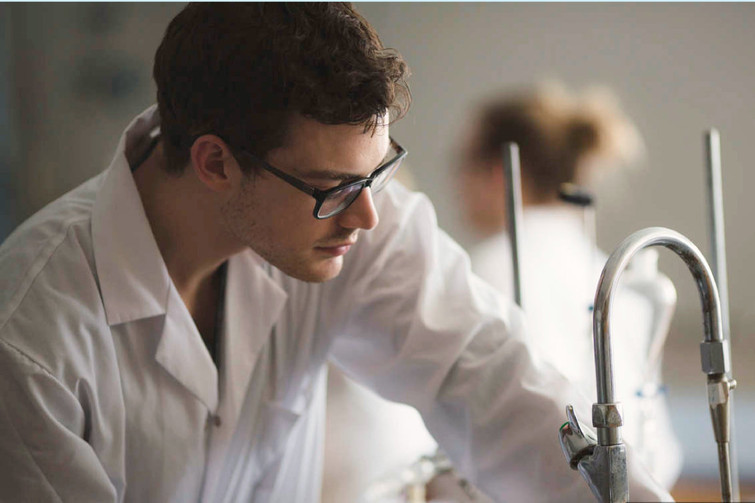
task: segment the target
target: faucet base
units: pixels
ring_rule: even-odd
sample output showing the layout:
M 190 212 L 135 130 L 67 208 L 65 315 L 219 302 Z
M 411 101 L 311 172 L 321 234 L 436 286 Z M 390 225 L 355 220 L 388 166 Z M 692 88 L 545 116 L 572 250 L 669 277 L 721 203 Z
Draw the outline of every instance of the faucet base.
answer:
M 586 481 L 597 500 L 603 503 L 626 503 L 629 499 L 626 458 L 626 448 L 623 444 L 607 446 L 596 445 L 592 455 L 583 458 L 578 465 L 578 470 Z

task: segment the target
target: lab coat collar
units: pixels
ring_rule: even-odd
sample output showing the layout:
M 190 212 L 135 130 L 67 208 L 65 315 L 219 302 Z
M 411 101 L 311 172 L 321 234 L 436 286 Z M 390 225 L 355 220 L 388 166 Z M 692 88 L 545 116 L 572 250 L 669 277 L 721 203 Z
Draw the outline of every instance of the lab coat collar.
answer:
M 218 406 L 218 372 L 190 315 L 173 284 L 154 237 L 131 172 L 130 160 L 140 157 L 159 126 L 159 117 L 154 104 L 133 121 L 122 136 L 115 155 L 96 198 L 92 218 L 95 262 L 108 324 L 112 325 L 163 315 L 166 319 L 154 359 L 215 413 Z M 267 340 L 287 298 L 287 294 L 270 276 L 271 267 L 250 249 L 230 258 L 227 277 L 222 365 L 226 374 L 223 385 L 223 412 L 227 420 L 237 420 L 257 354 Z
M 232 257 L 229 261 L 226 288 L 225 319 L 222 346 L 220 403 L 216 414 L 222 419 L 223 427 L 214 431 L 212 445 L 209 453 L 210 459 L 207 468 L 203 501 L 226 500 L 220 496 L 226 489 L 218 485 L 224 471 L 228 470 L 235 458 L 227 453 L 236 450 L 232 446 L 234 435 L 237 431 L 254 370 L 282 312 L 288 296 L 270 275 L 272 268 L 250 250 Z M 246 422 L 250 419 L 244 416 Z
M 217 369 L 189 313 L 176 289 L 171 287 L 163 329 L 155 356 L 156 361 L 170 374 L 204 404 L 211 413 L 215 413 L 218 406 L 219 397 Z
M 164 322 L 154 358 L 161 366 L 214 413 L 218 404 L 218 379 L 217 370 L 192 319 L 171 279 L 154 237 L 132 174 L 129 161 L 142 156 L 159 123 L 155 105 L 134 120 L 121 138 L 115 155 L 95 200 L 92 217 L 92 229 L 95 263 L 107 322 L 111 326 L 156 316 L 164 316 Z
M 114 157 L 106 173 L 104 182 L 97 194 L 92 213 L 92 229 L 95 262 L 108 325 L 113 325 L 159 315 L 166 313 L 169 292 L 172 283 L 147 219 L 125 152 L 131 153 L 159 123 L 154 104 L 133 121 L 121 137 Z
M 224 387 L 224 399 L 228 406 L 227 412 L 232 418 L 236 418 L 241 408 L 247 385 L 257 357 L 263 345 L 267 342 L 287 300 L 288 294 L 270 277 L 271 267 L 252 251 L 250 250 L 230 258 L 227 279 L 224 341 L 222 364 L 225 372 Z

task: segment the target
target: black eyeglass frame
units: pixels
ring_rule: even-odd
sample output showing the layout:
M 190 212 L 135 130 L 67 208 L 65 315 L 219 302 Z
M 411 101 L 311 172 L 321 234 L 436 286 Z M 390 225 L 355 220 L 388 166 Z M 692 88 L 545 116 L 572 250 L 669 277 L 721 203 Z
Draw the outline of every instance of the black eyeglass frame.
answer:
M 389 137 L 390 145 L 398 153 L 394 157 L 382 164 L 377 168 L 367 177 L 351 181 L 326 190 L 322 190 L 312 186 L 301 180 L 280 170 L 263 159 L 243 149 L 239 149 L 238 152 L 248 157 L 254 161 L 267 171 L 301 191 L 311 196 L 317 201 L 312 214 L 316 219 L 321 220 L 332 217 L 348 209 L 358 198 L 365 187 L 370 187 L 375 179 L 382 173 L 404 159 L 409 152 L 397 143 L 393 138 Z M 361 184 L 359 191 L 349 204 L 337 211 L 326 216 L 319 216 L 319 211 L 327 198 L 331 195 L 337 192 Z

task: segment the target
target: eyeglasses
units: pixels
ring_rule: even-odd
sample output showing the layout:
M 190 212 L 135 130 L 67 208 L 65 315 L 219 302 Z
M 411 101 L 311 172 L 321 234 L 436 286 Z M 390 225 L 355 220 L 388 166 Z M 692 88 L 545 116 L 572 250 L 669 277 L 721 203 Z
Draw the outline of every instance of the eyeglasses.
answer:
M 324 190 L 313 187 L 299 179 L 280 170 L 254 154 L 240 149 L 240 153 L 250 158 L 266 170 L 301 191 L 313 197 L 316 201 L 313 214 L 316 219 L 325 219 L 336 215 L 347 209 L 359 196 L 364 188 L 369 187 L 374 194 L 384 188 L 393 176 L 408 152 L 390 137 L 390 144 L 397 154 L 373 171 L 368 177 L 346 182 L 330 189 Z

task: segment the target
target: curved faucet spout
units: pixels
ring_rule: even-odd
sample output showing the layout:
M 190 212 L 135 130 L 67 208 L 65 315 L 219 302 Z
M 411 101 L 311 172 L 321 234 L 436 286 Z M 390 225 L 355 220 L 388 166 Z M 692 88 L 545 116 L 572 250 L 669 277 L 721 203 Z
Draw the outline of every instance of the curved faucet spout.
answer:
M 609 338 L 610 330 L 610 309 L 613 293 L 617 286 L 622 273 L 636 253 L 645 248 L 652 246 L 664 246 L 672 250 L 684 260 L 697 283 L 703 311 L 704 333 L 705 341 L 709 343 L 723 343 L 719 296 L 711 270 L 702 254 L 694 244 L 681 234 L 669 229 L 658 227 L 651 227 L 637 232 L 626 238 L 610 256 L 601 275 L 595 299 L 595 308 L 593 321 L 598 401 L 602 403 L 613 403 L 613 381 Z M 728 369 L 728 360 L 723 359 L 715 362 L 716 368 L 703 368 L 707 375 L 710 369 L 724 374 Z
M 719 444 L 719 462 L 723 501 L 731 501 L 731 477 L 728 452 L 729 432 L 729 394 L 736 383 L 726 377 L 729 369 L 729 350 L 723 336 L 719 296 L 713 275 L 705 258 L 695 245 L 684 236 L 672 230 L 659 227 L 653 227 L 638 231 L 626 238 L 610 256 L 601 274 L 595 299 L 593 324 L 598 403 L 593 405 L 593 425 L 597 428 L 598 446 L 617 446 L 622 444 L 619 428 L 622 424 L 620 404 L 614 402 L 614 396 L 610 334 L 610 315 L 611 301 L 622 273 L 637 252 L 651 246 L 663 246 L 673 251 L 686 263 L 696 282 L 702 304 L 704 328 L 704 340 L 701 345 L 701 356 L 703 372 L 707 374 L 709 403 L 716 440 Z

